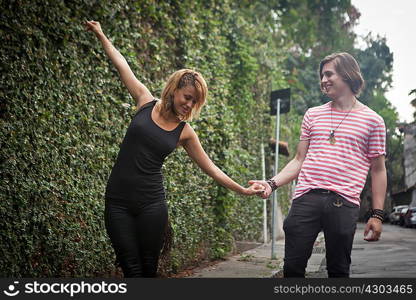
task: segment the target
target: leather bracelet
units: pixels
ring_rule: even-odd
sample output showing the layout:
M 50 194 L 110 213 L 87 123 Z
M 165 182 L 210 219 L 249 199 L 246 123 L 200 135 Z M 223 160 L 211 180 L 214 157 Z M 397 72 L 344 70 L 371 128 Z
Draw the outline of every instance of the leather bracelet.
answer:
M 373 209 L 372 212 L 372 214 L 375 214 L 383 217 L 384 215 L 384 210 L 378 209 Z
M 382 222 L 384 219 L 384 211 L 380 209 L 372 209 L 371 212 L 371 216 L 374 217 L 375 217 L 381 220 Z
M 266 181 L 269 185 L 270 186 L 272 191 L 276 190 L 278 187 L 275 181 L 271 179 L 270 179 Z
M 370 218 L 376 218 L 380 220 L 382 223 L 384 220 L 384 218 L 383 217 L 376 214 L 373 214 L 373 216 L 372 214 Z

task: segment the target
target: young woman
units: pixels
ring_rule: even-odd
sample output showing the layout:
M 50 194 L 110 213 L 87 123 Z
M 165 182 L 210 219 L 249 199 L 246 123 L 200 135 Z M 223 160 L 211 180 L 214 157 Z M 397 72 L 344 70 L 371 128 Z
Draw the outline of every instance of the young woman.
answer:
M 137 111 L 128 128 L 107 184 L 106 193 L 105 219 L 106 229 L 125 277 L 155 277 L 161 248 L 163 244 L 168 214 L 162 180 L 161 168 L 165 158 L 178 146 L 182 146 L 202 170 L 223 186 L 243 195 L 252 195 L 263 191 L 262 185 L 255 184 L 247 188 L 240 186 L 220 170 L 209 158 L 203 149 L 195 132 L 186 121 L 198 115 L 206 100 L 207 92 L 207 85 L 200 73 L 187 69 L 176 71 L 170 76 L 162 93 L 161 100 L 156 100 L 145 86 L 135 76 L 124 58 L 111 43 L 104 34 L 99 23 L 94 21 L 86 21 L 86 29 L 93 32 L 100 41 L 106 53 L 118 71 L 121 79 L 136 102 Z

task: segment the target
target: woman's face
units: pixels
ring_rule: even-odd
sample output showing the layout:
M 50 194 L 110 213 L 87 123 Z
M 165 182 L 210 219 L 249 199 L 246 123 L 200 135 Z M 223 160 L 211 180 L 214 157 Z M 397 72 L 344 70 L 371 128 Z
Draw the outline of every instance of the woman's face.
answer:
M 197 93 L 195 87 L 191 86 L 185 86 L 184 88 L 178 89 L 174 92 L 174 100 L 173 102 L 174 110 L 178 115 L 183 116 L 184 116 L 189 113 L 197 102 Z

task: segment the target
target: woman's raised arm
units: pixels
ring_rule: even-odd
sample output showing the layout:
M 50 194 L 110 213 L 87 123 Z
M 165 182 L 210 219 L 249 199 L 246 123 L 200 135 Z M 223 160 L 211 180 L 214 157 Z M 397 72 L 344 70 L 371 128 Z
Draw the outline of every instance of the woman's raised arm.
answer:
M 102 30 L 99 22 L 93 21 L 86 21 L 85 25 L 87 30 L 93 32 L 100 41 L 103 47 L 106 54 L 116 68 L 124 85 L 126 86 L 129 92 L 136 102 L 137 108 L 141 107 L 144 104 L 153 100 L 153 96 L 152 95 L 145 85 L 140 82 L 136 77 L 130 68 L 126 60 L 120 53 L 112 44 L 105 35 Z

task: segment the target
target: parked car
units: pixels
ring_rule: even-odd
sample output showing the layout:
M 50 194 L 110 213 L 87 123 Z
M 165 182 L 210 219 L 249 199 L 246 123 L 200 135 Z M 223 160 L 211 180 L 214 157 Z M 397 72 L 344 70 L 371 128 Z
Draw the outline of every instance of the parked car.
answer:
M 416 207 L 412 207 L 410 208 L 409 208 L 404 216 L 404 223 L 405 227 L 416 227 Z
M 406 208 L 409 206 L 407 205 L 401 205 L 393 207 L 391 214 L 389 215 L 389 219 L 391 224 L 399 224 L 400 211 L 404 208 Z
M 407 212 L 409 208 L 408 206 L 406 207 L 401 209 L 399 215 L 399 224 L 400 226 L 404 226 L 405 225 L 404 222 L 404 217 Z

